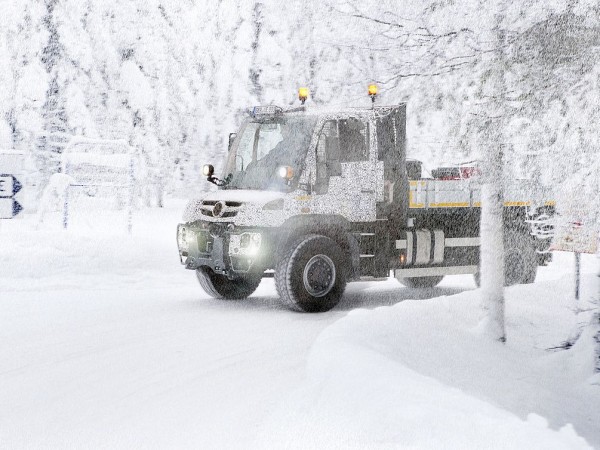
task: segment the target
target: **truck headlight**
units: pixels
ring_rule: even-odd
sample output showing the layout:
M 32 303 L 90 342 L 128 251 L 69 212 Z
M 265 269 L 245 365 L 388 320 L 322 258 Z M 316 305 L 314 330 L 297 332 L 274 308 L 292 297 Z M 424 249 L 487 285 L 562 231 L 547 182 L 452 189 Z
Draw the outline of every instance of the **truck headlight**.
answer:
M 233 255 L 255 256 L 259 251 L 262 243 L 262 237 L 261 233 L 253 232 L 246 232 L 239 235 L 231 235 L 230 238 L 229 252 Z
M 249 247 L 251 240 L 250 234 L 249 233 L 245 233 L 240 236 L 239 244 L 240 248 L 244 249 Z
M 179 250 L 183 252 L 187 252 L 189 248 L 188 240 L 187 239 L 187 233 L 188 235 L 186 228 L 182 225 L 178 225 L 177 232 L 177 241 Z
M 188 228 L 184 225 L 180 224 L 177 231 L 177 241 L 180 252 L 187 253 L 190 248 L 190 243 L 197 239 L 197 233 L 194 231 Z

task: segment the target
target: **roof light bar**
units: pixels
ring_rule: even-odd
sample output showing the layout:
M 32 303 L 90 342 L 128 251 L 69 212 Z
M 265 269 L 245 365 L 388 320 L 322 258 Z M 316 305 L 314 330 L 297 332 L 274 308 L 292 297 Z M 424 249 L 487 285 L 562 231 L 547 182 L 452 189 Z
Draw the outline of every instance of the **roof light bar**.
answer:
M 282 114 L 284 110 L 280 107 L 273 105 L 269 105 L 267 106 L 256 106 L 252 108 L 251 114 L 253 117 L 269 115 L 275 115 Z

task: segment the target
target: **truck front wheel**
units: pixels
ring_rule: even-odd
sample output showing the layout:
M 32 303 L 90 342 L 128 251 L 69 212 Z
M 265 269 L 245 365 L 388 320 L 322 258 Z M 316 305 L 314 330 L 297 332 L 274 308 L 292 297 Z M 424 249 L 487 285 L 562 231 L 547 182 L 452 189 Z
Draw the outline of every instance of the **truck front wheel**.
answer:
M 218 274 L 208 267 L 202 267 L 196 269 L 196 275 L 201 286 L 205 292 L 214 298 L 231 300 L 242 299 L 251 295 L 256 289 L 260 283 L 262 277 L 258 275 L 252 275 L 247 277 L 230 280 L 226 276 Z
M 321 312 L 331 310 L 340 300 L 346 287 L 348 268 L 347 259 L 339 245 L 330 238 L 320 235 L 307 235 L 292 242 L 277 262 L 275 274 L 275 280 L 277 291 L 284 305 L 293 310 L 309 312 Z

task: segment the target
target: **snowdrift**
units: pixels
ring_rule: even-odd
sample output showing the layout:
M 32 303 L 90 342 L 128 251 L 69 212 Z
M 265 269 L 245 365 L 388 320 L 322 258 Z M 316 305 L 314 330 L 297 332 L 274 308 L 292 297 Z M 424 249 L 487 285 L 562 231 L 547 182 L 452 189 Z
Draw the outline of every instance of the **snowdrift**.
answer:
M 477 325 L 480 321 L 479 290 L 427 301 L 411 300 L 373 310 L 356 310 L 324 331 L 314 344 L 307 363 L 308 381 L 281 404 L 264 426 L 263 442 L 290 448 L 507 448 L 541 448 L 548 449 L 591 448 L 590 444 L 600 445 L 599 387 L 589 383 L 592 370 L 592 351 L 582 342 L 569 351 L 548 351 L 566 339 L 575 324 L 569 292 L 571 283 L 564 280 L 507 289 L 507 345 L 491 342 L 478 334 Z M 585 279 L 590 290 L 595 277 Z

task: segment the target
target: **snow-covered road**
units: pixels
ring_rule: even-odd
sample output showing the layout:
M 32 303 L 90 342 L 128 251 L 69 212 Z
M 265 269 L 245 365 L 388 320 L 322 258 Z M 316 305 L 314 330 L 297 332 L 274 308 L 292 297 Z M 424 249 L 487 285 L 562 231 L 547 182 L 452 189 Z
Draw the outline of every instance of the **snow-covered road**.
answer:
M 188 282 L 170 287 L 143 289 L 57 289 L 14 292 L 2 301 L 0 365 L 0 441 L 4 448 L 39 447 L 53 448 L 77 446 L 108 447 L 156 446 L 160 447 L 185 446 L 198 448 L 238 446 L 251 442 L 258 427 L 279 401 L 304 379 L 307 353 L 320 331 L 353 308 L 386 305 L 416 296 L 415 292 L 395 285 L 393 280 L 366 296 L 360 290 L 367 285 L 352 285 L 342 305 L 334 311 L 318 315 L 297 314 L 280 308 L 271 279 L 265 280 L 252 298 L 241 302 L 220 302 L 205 297 L 189 272 Z M 437 288 L 426 295 L 435 296 L 457 292 L 461 287 Z
M 403 288 L 393 279 L 380 283 L 352 283 L 342 303 L 331 312 L 316 315 L 294 313 L 280 307 L 272 280 L 265 279 L 255 294 L 247 300 L 229 302 L 210 299 L 201 291 L 192 272 L 184 270 L 178 263 L 173 233 L 177 218 L 176 209 L 156 212 L 140 224 L 134 238 L 107 236 L 99 238 L 89 233 L 35 231 L 17 223 L 0 229 L 4 252 L 0 256 L 0 448 L 223 448 L 252 446 L 264 423 L 284 398 L 306 379 L 306 363 L 310 348 L 323 329 L 356 308 L 373 308 L 413 299 L 455 294 L 475 287 L 470 276 L 449 277 L 437 288 L 425 292 Z M 540 279 L 554 279 L 561 271 L 551 268 L 541 270 Z
M 127 447 L 142 445 L 166 447 L 186 445 L 196 448 L 240 444 L 251 437 L 253 430 L 275 401 L 303 376 L 306 352 L 320 330 L 342 313 L 310 318 L 273 308 L 274 298 L 260 295 L 245 303 L 226 304 L 204 299 L 196 286 L 131 291 L 111 290 L 86 292 L 70 289 L 49 292 L 50 298 L 37 292 L 21 293 L 4 303 L 0 381 L 1 424 L 0 439 L 8 449 L 28 445 L 53 448 L 76 444 L 96 447 L 117 445 Z M 268 285 L 261 291 L 270 292 Z

